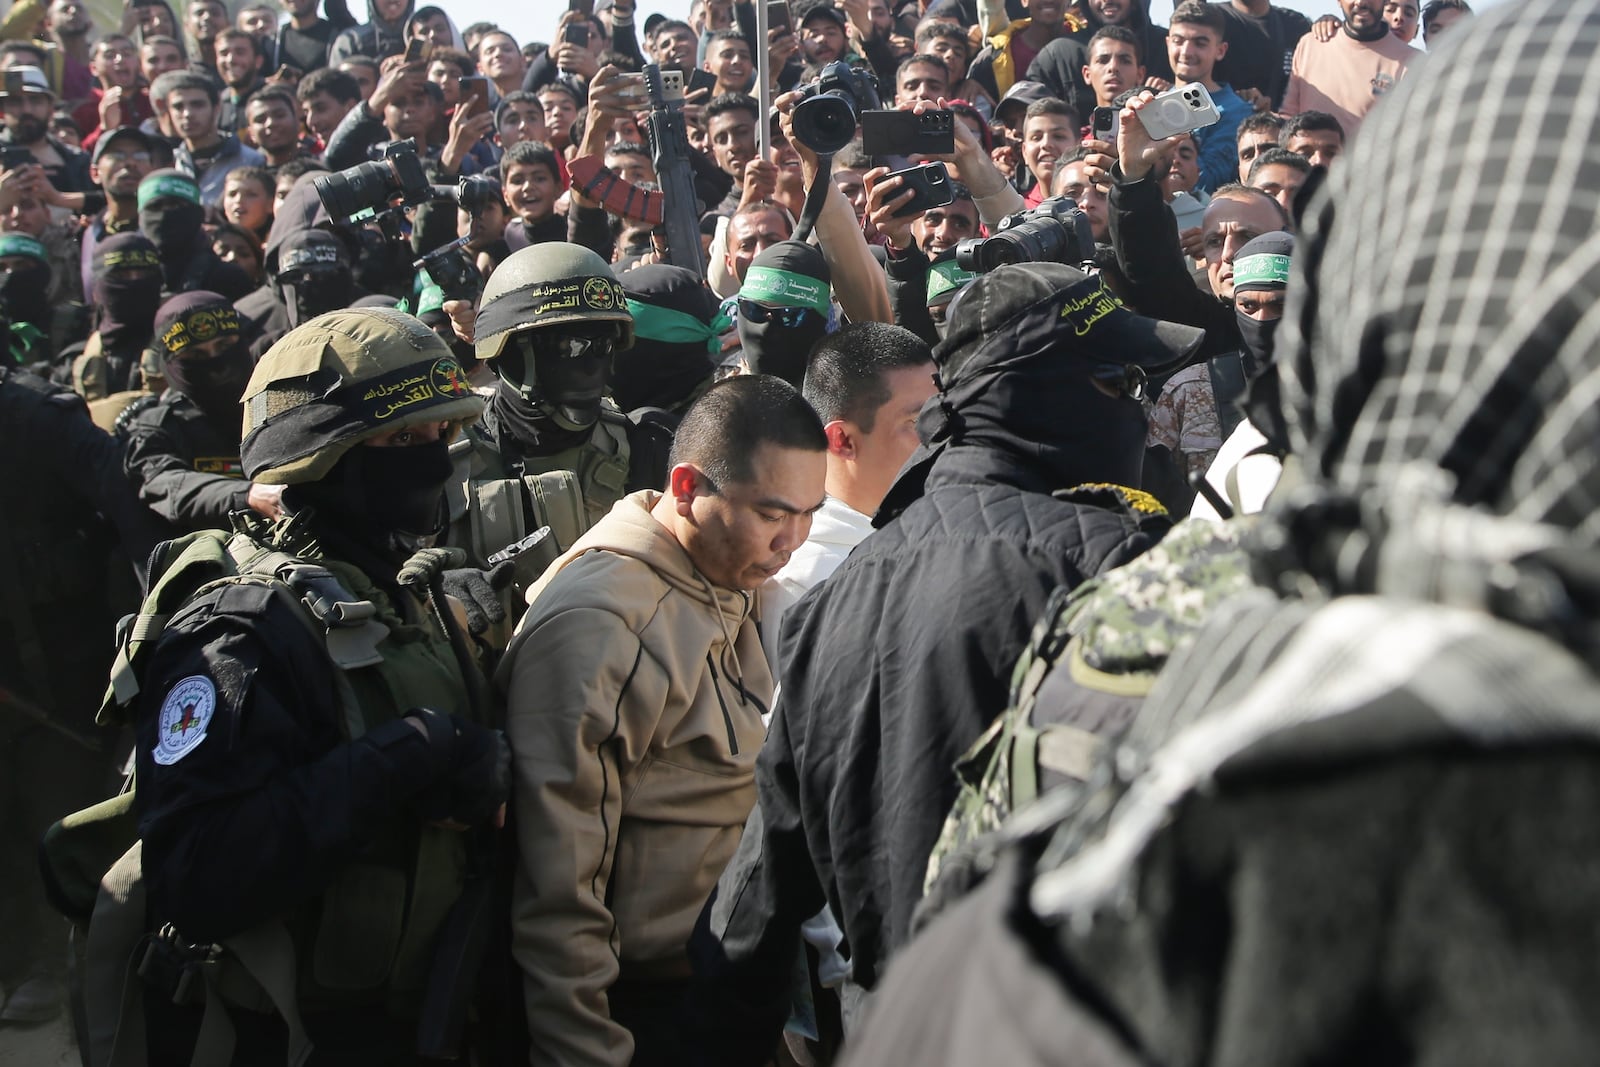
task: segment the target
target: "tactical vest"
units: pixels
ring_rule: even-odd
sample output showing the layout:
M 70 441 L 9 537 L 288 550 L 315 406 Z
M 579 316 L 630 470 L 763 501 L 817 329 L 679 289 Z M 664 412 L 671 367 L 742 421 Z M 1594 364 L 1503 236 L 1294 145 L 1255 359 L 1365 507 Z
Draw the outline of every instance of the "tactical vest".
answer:
M 466 549 L 475 563 L 483 566 L 489 557 L 546 525 L 551 528 L 549 560 L 564 552 L 626 494 L 631 460 L 627 417 L 607 403 L 587 440 L 577 447 L 553 454 L 510 461 L 480 434 L 463 434 L 450 448 L 456 461 L 457 479 L 448 491 L 451 520 L 450 544 Z
M 957 762 L 958 794 L 930 857 L 924 884 L 925 901 L 917 916 L 918 927 L 976 885 L 988 873 L 1004 842 L 995 835 L 1003 823 L 1045 792 L 1070 793 L 1084 789 L 1099 754 L 1121 736 L 1174 649 L 1203 623 L 1217 604 L 1254 586 L 1239 540 L 1243 526 L 1186 519 L 1145 555 L 1072 589 L 1054 590 L 1013 673 L 1011 704 Z
M 154 933 L 146 925 L 139 842 L 112 864 L 86 903 L 82 876 L 97 868 L 86 856 L 132 836 L 132 792 L 64 820 L 45 836 L 46 876 L 62 909 L 80 921 L 89 913 L 84 985 L 86 1043 L 95 1064 L 142 1064 L 145 1048 L 140 994 L 147 976 L 171 974 L 170 991 L 179 1003 L 205 1003 L 206 1011 L 194 1063 L 228 1062 L 234 1038 L 226 1007 L 279 1014 L 289 1027 L 289 1063 L 303 1062 L 311 1050 L 299 1012 L 331 1010 L 348 1003 L 383 1004 L 399 1025 L 414 1025 L 441 931 L 460 897 L 469 864 L 466 835 L 396 819 L 319 897 L 294 913 L 215 945 L 194 945 L 182 938 L 181 919 Z M 140 692 L 142 676 L 168 622 L 193 600 L 225 584 L 263 584 L 286 603 L 334 663 L 341 733 L 351 740 L 419 705 L 471 717 L 468 690 L 450 644 L 431 624 L 404 620 L 358 569 L 334 561 L 302 560 L 244 534 L 203 531 L 162 545 L 151 567 L 151 588 L 139 615 L 124 620 L 101 721 L 124 721 Z

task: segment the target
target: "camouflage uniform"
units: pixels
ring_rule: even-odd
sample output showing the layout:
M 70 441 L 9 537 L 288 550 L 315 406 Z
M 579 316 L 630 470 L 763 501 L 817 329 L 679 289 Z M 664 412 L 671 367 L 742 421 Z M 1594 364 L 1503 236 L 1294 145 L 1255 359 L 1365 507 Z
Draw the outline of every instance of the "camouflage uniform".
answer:
M 1254 587 L 1240 542 L 1245 524 L 1190 520 L 1179 524 L 1148 553 L 1069 592 L 1054 593 L 1013 674 L 1011 706 L 978 740 L 956 766 L 961 790 L 930 857 L 919 924 L 971 888 L 992 863 L 1002 841 L 994 834 L 1013 812 L 1047 790 L 1081 792 L 1100 748 L 1120 735 L 1169 657 L 1194 633 L 1220 602 Z
M 1186 484 L 1191 476 L 1204 473 L 1210 466 L 1222 444 L 1223 433 L 1210 378 L 1209 364 L 1202 362 L 1185 368 L 1171 377 L 1150 411 L 1147 447 L 1164 446 L 1173 457 L 1182 456 L 1183 468 L 1177 472 Z

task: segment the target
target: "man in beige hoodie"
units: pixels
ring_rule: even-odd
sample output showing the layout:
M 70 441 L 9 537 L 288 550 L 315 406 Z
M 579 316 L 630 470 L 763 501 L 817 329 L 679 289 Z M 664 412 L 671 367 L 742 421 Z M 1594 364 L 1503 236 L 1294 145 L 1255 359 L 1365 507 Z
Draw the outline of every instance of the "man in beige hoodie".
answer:
M 519 856 L 513 900 L 513 951 L 523 972 L 532 1063 L 628 1065 L 676 1062 L 677 1001 L 690 973 L 685 947 L 694 922 L 734 849 L 755 799 L 754 766 L 774 688 L 756 624 L 756 592 L 805 540 L 824 495 L 827 442 L 819 419 L 797 391 L 778 378 L 746 375 L 717 385 L 689 410 L 677 433 L 666 492 L 629 494 L 549 568 L 537 584 L 496 678 L 507 696 L 507 730 L 515 756 L 514 798 Z

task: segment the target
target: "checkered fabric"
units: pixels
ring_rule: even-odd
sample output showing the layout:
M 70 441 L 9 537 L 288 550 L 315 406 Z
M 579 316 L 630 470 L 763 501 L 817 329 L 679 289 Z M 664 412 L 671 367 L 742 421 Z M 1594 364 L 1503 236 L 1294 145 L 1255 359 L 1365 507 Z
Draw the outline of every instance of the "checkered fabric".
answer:
M 1365 123 L 1307 218 L 1279 348 L 1285 402 L 1294 420 L 1292 441 L 1313 474 L 1350 493 L 1391 485 L 1402 465 L 1419 462 L 1454 476 L 1453 501 L 1573 531 L 1572 544 L 1593 547 L 1600 530 L 1600 227 L 1600 0 L 1527 0 L 1499 6 L 1458 29 Z

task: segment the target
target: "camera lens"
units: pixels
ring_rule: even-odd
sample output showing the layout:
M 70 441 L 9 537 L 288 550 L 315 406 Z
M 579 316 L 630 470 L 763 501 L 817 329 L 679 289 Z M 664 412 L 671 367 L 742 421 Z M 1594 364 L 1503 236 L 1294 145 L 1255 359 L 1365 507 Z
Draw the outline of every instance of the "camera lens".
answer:
M 825 154 L 837 152 L 853 139 L 857 122 L 855 112 L 849 101 L 842 96 L 830 93 L 805 100 L 796 105 L 793 112 L 793 126 L 795 137 L 816 153 Z
M 315 178 L 313 185 L 324 207 L 332 218 L 340 220 L 348 219 L 367 210 L 375 210 L 386 205 L 393 189 L 392 168 L 388 162 L 370 162 L 359 164 L 344 171 Z

